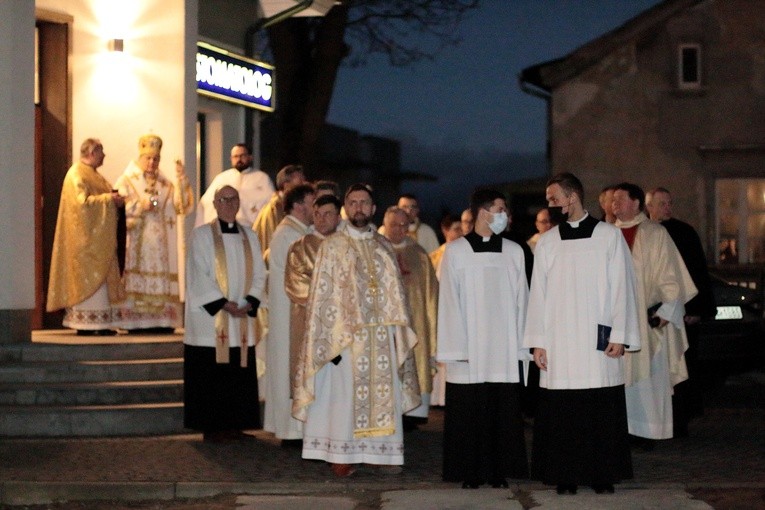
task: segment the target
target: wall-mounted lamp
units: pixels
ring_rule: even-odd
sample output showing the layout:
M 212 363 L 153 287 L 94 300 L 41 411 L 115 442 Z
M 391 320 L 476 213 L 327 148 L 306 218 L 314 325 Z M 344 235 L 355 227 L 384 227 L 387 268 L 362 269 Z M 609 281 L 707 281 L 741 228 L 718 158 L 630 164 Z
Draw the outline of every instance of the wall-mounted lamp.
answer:
M 123 52 L 124 50 L 124 39 L 111 39 L 108 43 L 108 47 L 109 51 L 114 52 Z

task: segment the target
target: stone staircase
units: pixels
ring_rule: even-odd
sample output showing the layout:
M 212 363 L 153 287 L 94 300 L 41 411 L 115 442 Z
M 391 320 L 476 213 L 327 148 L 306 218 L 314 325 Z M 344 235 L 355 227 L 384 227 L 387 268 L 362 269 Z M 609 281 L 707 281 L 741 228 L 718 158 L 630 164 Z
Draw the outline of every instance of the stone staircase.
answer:
M 71 330 L 33 331 L 31 343 L 15 344 L 0 344 L 0 437 L 108 436 L 129 435 L 156 435 L 188 432 L 183 427 L 183 352 L 182 335 L 151 336 L 123 335 L 112 337 L 79 337 Z

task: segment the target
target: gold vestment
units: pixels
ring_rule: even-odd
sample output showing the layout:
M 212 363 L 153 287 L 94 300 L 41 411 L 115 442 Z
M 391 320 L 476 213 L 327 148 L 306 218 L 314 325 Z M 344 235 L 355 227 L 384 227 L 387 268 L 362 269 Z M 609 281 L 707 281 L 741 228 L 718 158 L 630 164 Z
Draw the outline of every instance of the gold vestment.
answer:
M 435 374 L 435 367 L 438 296 L 438 282 L 430 258 L 423 248 L 415 241 L 407 237 L 401 245 L 394 246 L 396 257 L 401 272 L 411 314 L 411 325 L 417 336 L 418 342 L 413 351 L 413 361 L 416 365 L 420 389 L 424 393 L 430 393 L 432 389 L 432 379 Z
M 68 170 L 63 183 L 53 246 L 46 310 L 52 311 L 73 306 L 92 296 L 101 285 L 106 282 L 110 303 L 117 303 L 125 298 L 120 278 L 117 254 L 117 231 L 118 211 L 112 199 L 110 183 L 93 168 L 81 162 L 77 162 Z
M 260 211 L 252 227 L 257 234 L 266 265 L 268 266 L 268 249 L 275 229 L 285 216 L 283 199 L 279 192 L 275 192 L 267 204 Z
M 305 331 L 306 313 L 306 305 L 308 301 L 312 276 L 319 248 L 324 237 L 316 233 L 311 233 L 300 238 L 291 245 L 288 253 L 285 270 L 285 291 L 291 302 L 290 313 L 290 362 L 291 394 L 294 394 L 295 377 L 299 355 L 304 346 L 303 340 Z
M 354 238 L 348 231 L 352 227 L 347 226 L 321 243 L 313 273 L 307 307 L 306 333 L 295 376 L 297 380 L 294 386 L 293 417 L 305 420 L 307 407 L 314 399 L 314 375 L 327 363 L 349 348 L 352 359 L 340 361 L 352 364 L 354 383 L 353 422 L 355 438 L 391 435 L 395 429 L 395 394 L 393 377 L 399 377 L 401 382 L 401 413 L 420 405 L 420 392 L 415 370 L 406 370 L 405 359 L 418 340 L 410 327 L 405 294 L 394 254 L 387 240 L 375 232 L 366 233 L 364 238 Z M 395 347 L 396 366 L 391 358 L 390 333 Z
M 439 246 L 439 248 L 433 251 L 429 255 L 429 257 L 438 277 L 440 276 L 440 267 L 447 243 L 444 243 Z

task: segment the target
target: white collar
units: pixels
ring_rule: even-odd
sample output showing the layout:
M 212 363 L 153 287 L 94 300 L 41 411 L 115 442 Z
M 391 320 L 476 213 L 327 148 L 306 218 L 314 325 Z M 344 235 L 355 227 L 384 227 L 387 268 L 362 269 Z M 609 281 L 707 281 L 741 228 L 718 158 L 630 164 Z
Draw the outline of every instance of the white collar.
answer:
M 580 219 L 576 221 L 567 221 L 568 224 L 573 228 L 578 228 L 581 222 L 585 220 L 589 215 L 588 211 L 583 211 L 585 212 L 584 216 Z
M 630 220 L 626 221 L 622 221 L 617 218 L 615 225 L 620 228 L 629 228 L 639 224 L 648 219 L 645 214 L 641 210 L 635 217 Z
M 374 232 L 371 225 L 367 225 L 366 229 L 364 231 L 360 231 L 356 228 L 352 226 L 349 221 L 345 227 L 345 231 L 352 239 L 361 240 L 372 239 Z

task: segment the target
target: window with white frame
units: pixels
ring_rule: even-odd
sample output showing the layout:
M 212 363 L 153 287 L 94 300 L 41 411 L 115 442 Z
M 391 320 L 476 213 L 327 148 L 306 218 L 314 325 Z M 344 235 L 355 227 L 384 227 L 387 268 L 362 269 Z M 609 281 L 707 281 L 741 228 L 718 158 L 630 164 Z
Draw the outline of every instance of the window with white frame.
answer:
M 697 89 L 701 87 L 701 46 L 698 44 L 680 44 L 678 48 L 678 87 L 681 89 Z

